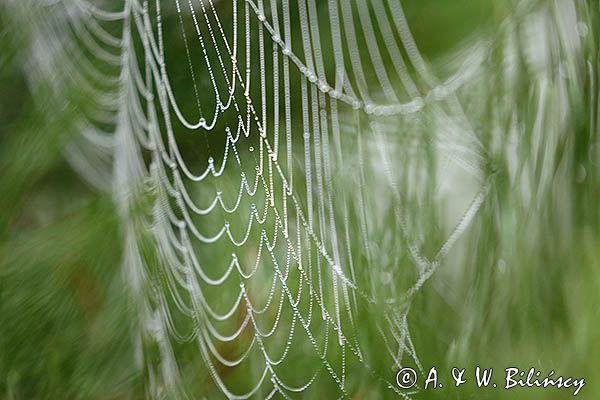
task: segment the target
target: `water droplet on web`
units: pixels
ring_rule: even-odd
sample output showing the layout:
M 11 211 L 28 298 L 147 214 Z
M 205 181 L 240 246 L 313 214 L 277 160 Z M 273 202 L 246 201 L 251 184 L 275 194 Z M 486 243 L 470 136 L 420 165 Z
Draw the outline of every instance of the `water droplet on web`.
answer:
M 324 82 L 320 82 L 319 87 L 319 88 L 322 92 L 327 93 L 329 91 L 329 87 L 327 83 Z

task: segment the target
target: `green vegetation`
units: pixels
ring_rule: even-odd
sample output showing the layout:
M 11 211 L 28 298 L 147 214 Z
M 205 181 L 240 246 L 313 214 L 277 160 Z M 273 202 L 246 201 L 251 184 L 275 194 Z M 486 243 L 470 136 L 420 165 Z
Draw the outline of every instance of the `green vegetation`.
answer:
M 586 378 L 579 399 L 600 399 L 600 214 L 597 203 L 600 198 L 600 77 L 598 43 L 599 5 L 591 1 L 578 4 L 577 11 L 587 30 L 577 51 L 570 54 L 568 43 L 560 42 L 560 27 L 548 31 L 554 41 L 549 61 L 537 70 L 532 62 L 528 12 L 548 6 L 548 25 L 557 20 L 560 9 L 539 1 L 527 2 L 528 7 L 511 6 L 517 2 L 427 0 L 407 2 L 406 11 L 416 42 L 435 73 L 450 77 L 464 62 L 462 46 L 482 37 L 491 37 L 491 50 L 477 71 L 456 92 L 482 145 L 481 171 L 488 190 L 479 212 L 435 272 L 415 296 L 407 316 L 412 339 L 425 372 L 435 365 L 445 387 L 416 394 L 415 399 L 570 399 L 571 389 L 478 389 L 469 384 L 454 388 L 449 373 L 453 368 L 493 368 L 499 375 L 507 367 L 536 368 L 545 376 L 551 369 L 560 375 Z M 123 264 L 125 248 L 123 216 L 118 214 L 114 194 L 89 186 L 64 159 L 65 146 L 79 134 L 77 121 L 94 100 L 80 87 L 56 97 L 50 77 L 33 82 L 26 66 L 35 39 L 27 26 L 41 16 L 13 10 L 11 1 L 0 6 L 0 398 L 10 399 L 141 399 L 159 395 L 150 392 L 149 369 L 161 367 L 162 355 L 156 342 L 138 331 L 139 308 L 133 303 Z M 408 165 L 416 159 L 431 181 L 423 193 L 407 198 L 408 226 L 414 228 L 414 238 L 401 238 L 393 204 L 373 202 L 370 206 L 377 211 L 372 241 L 382 252 L 375 259 L 381 269 L 373 273 L 366 257 L 354 259 L 359 285 L 371 289 L 387 278 L 387 282 L 372 292 L 377 305 L 359 305 L 357 322 L 368 363 L 390 381 L 396 377 L 376 328 L 385 314 L 379 306 L 395 295 L 401 310 L 401 297 L 416 278 L 405 240 L 426 236 L 421 249 L 433 259 L 455 222 L 452 204 L 442 209 L 433 191 L 443 184 L 436 176 L 445 168 L 438 158 L 439 133 L 453 130 L 454 119 L 442 128 L 436 109 L 425 106 L 418 116 L 385 120 L 386 129 L 398 134 L 385 143 Z M 173 344 L 179 366 L 181 393 L 167 393 L 164 398 L 202 394 L 211 399 L 222 397 L 203 362 L 196 344 Z M 164 23 L 168 65 L 173 67 L 173 85 L 186 113 L 198 110 L 189 82 L 185 49 L 176 16 L 166 13 Z M 348 384 L 353 399 L 397 398 L 355 359 L 348 357 Z M 347 134 L 347 169 L 337 168 L 335 178 L 340 193 L 354 193 L 359 144 L 369 123 L 360 120 Z M 135 226 L 152 290 L 168 290 L 153 237 L 145 227 Z M 187 136 L 176 131 L 183 156 L 201 166 L 225 141 L 224 137 Z M 297 348 L 285 372 L 291 376 L 322 364 L 316 356 L 307 361 L 308 348 Z M 150 215 L 156 194 L 147 184 L 128 210 L 134 218 Z M 306 398 L 337 398 L 340 394 L 330 380 L 321 379 L 305 394 Z M 232 389 L 244 390 L 258 379 L 223 369 L 222 374 Z M 216 260 L 231 255 L 231 249 L 222 245 L 203 257 Z M 239 287 L 240 279 L 210 294 L 226 299 L 229 291 Z M 468 194 L 472 183 L 461 175 L 454 183 Z M 208 78 L 198 73 L 200 93 L 211 90 Z M 266 287 L 248 285 L 248 292 L 259 300 Z M 237 191 L 236 180 L 217 188 L 226 194 Z M 181 327 L 192 328 L 195 321 L 177 315 Z M 243 146 L 258 146 L 259 138 L 249 137 Z M 235 356 L 241 350 L 224 346 L 221 351 Z M 209 109 L 212 98 L 202 98 L 201 110 Z M 352 251 L 362 247 L 358 233 Z M 230 16 L 228 6 L 220 4 L 223 15 Z M 261 98 L 257 84 L 250 96 Z M 194 29 L 191 20 L 185 20 L 185 29 Z M 442 109 L 456 111 L 451 102 Z M 514 69 L 505 66 L 509 55 Z M 204 201 L 210 196 L 193 193 Z M 245 316 L 240 312 L 234 326 Z M 407 186 L 411 177 L 401 177 Z M 332 71 L 333 59 L 325 67 Z

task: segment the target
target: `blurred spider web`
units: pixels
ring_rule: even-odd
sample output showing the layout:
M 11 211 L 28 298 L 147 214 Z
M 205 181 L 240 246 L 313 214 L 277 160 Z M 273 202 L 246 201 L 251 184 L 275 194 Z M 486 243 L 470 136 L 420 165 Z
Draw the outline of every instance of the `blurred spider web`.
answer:
M 491 38 L 482 37 L 455 51 L 455 73 L 440 81 L 419 52 L 399 0 L 257 1 L 177 0 L 88 3 L 84 0 L 64 0 L 43 5 L 30 75 L 52 75 L 58 95 L 70 86 L 84 92 L 91 102 L 81 115 L 81 133 L 64 152 L 71 163 L 93 186 L 113 191 L 123 222 L 125 277 L 139 322 L 139 363 L 147 372 L 151 397 L 186 397 L 195 390 L 182 383 L 207 371 L 213 383 L 198 381 L 197 392 L 207 396 L 219 391 L 228 398 L 315 396 L 325 386 L 342 398 L 357 392 L 364 373 L 394 395 L 413 396 L 397 387 L 394 374 L 406 364 L 423 372 L 409 331 L 407 315 L 413 298 L 436 271 L 484 202 L 493 180 L 485 165 L 488 150 L 470 121 L 481 117 L 479 107 L 462 108 L 482 93 L 462 87 L 478 85 L 491 51 Z M 559 32 L 576 18 L 574 2 L 564 2 L 565 15 L 548 31 Z M 364 315 L 376 315 L 377 326 L 361 323 Z M 191 361 L 197 353 L 203 359 L 202 367 Z M 509 33 L 513 27 L 508 21 L 503 28 Z

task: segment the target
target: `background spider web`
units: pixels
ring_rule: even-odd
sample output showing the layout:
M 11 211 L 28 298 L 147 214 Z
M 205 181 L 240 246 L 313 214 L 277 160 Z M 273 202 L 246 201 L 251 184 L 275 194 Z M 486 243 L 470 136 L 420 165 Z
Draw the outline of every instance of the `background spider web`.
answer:
M 554 113 L 563 92 L 578 85 L 584 27 L 574 2 L 553 3 L 545 8 L 529 1 L 502 24 L 502 41 L 484 35 L 453 51 L 447 79 L 438 79 L 418 51 L 399 1 L 389 0 L 267 2 L 183 1 L 92 4 L 78 0 L 49 4 L 41 8 L 48 14 L 38 32 L 32 74 L 53 74 L 58 95 L 75 85 L 93 100 L 81 119 L 82 134 L 65 152 L 76 169 L 94 185 L 113 191 L 122 217 L 125 248 L 124 270 L 139 321 L 139 363 L 147 372 L 152 397 L 221 392 L 228 398 L 313 396 L 328 387 L 327 397 L 346 397 L 358 391 L 362 375 L 394 394 L 410 397 L 395 385 L 395 372 L 406 364 L 422 369 L 409 331 L 407 315 L 415 295 L 439 267 L 493 189 L 496 174 L 488 160 L 518 133 L 514 115 L 497 115 L 485 126 L 487 107 L 507 100 L 488 95 L 495 89 L 483 79 L 495 45 L 502 48 L 507 88 L 516 81 L 513 54 L 524 48 L 540 94 L 530 140 L 531 156 L 505 155 L 512 179 L 522 184 L 525 205 L 536 200 L 534 193 L 549 190 L 550 177 L 536 176 L 537 187 L 530 184 L 538 163 L 555 164 L 551 154 L 539 160 L 536 156 L 565 139 L 564 115 Z M 180 383 L 204 372 L 211 376 L 212 384 L 199 380 L 197 389 Z M 380 315 L 378 326 L 361 326 L 360 318 L 366 312 Z M 533 32 L 526 41 L 509 39 L 522 24 Z M 548 92 L 549 78 L 560 77 L 558 93 Z M 563 59 L 558 72 L 547 66 Z M 190 363 L 199 353 L 203 365 Z M 491 104 L 477 104 L 484 97 Z

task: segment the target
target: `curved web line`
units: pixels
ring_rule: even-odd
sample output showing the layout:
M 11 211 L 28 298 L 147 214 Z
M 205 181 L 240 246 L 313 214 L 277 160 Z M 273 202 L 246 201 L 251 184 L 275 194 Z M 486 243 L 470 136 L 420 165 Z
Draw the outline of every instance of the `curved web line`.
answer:
M 329 374 L 345 397 L 345 355 L 348 348 L 374 375 L 388 383 L 365 363 L 357 339 L 353 345 L 342 330 L 342 302 L 352 330 L 356 330 L 348 287 L 356 303 L 356 296 L 367 303 L 378 304 L 357 282 L 352 264 L 352 249 L 342 249 L 338 233 L 342 225 L 347 246 L 350 242 L 346 196 L 335 202 L 331 152 L 339 163 L 342 158 L 338 102 L 366 115 L 374 132 L 378 131 L 374 117 L 420 112 L 430 101 L 446 101 L 464 116 L 454 93 L 466 78 L 456 74 L 441 84 L 429 73 L 409 31 L 399 2 L 387 2 L 394 24 L 390 24 L 382 0 L 373 1 L 370 8 L 364 0 L 357 0 L 357 8 L 370 58 L 366 62 L 355 47 L 345 48 L 342 28 L 347 46 L 358 41 L 351 3 L 328 0 L 328 8 L 335 62 L 335 88 L 327 82 L 316 1 L 299 1 L 304 61 L 291 49 L 290 2 L 283 0 L 281 19 L 276 6 L 270 6 L 272 23 L 268 22 L 263 1 L 245 1 L 246 34 L 241 34 L 233 23 L 233 44 L 228 41 L 213 0 L 187 3 L 212 87 L 215 107 L 212 121 L 204 118 L 189 49 L 195 44 L 187 40 L 183 26 L 183 1 L 174 0 L 182 30 L 195 99 L 200 117 L 196 122 L 188 120 L 179 107 L 168 74 L 165 55 L 160 1 L 156 1 L 156 24 L 150 18 L 148 2 L 126 1 L 123 11 L 107 12 L 82 0 L 74 2 L 87 16 L 83 19 L 71 12 L 69 22 L 82 45 L 104 62 L 121 68 L 119 102 L 108 92 L 95 89 L 101 110 L 115 107 L 119 114 L 115 148 L 116 181 L 131 182 L 148 179 L 157 197 L 150 225 L 161 258 L 169 268 L 164 269 L 165 286 L 153 291 L 167 290 L 179 311 L 197 321 L 190 334 L 181 334 L 176 328 L 164 293 L 153 294 L 160 304 L 161 323 L 178 342 L 196 340 L 213 379 L 228 398 L 246 398 L 254 395 L 269 374 L 274 389 L 269 394 L 304 391 L 315 381 L 318 371 L 302 386 L 286 385 L 272 367 L 284 362 L 298 320 Z M 220 164 L 209 156 L 206 168 L 199 175 L 192 172 L 181 155 L 173 129 L 172 112 L 184 129 L 214 131 L 220 116 L 230 109 L 238 119 L 234 135 L 229 127 L 225 128 L 226 143 Z M 235 252 L 224 273 L 214 278 L 202 267 L 190 238 L 207 245 L 225 240 L 237 247 L 248 247 L 251 232 L 260 228 L 258 251 L 251 271 L 245 273 Z M 407 304 L 434 272 L 482 204 L 489 186 L 487 182 L 432 260 L 428 260 L 409 239 L 405 222 L 400 227 L 420 272 L 418 280 L 405 295 Z M 306 190 L 306 212 L 299 191 L 293 188 L 292 135 L 290 65 L 300 73 Z M 246 359 L 257 342 L 266 364 L 257 385 L 241 396 L 230 392 L 212 363 L 211 356 L 226 366 L 237 366 Z M 238 67 L 238 36 L 246 37 L 246 60 L 250 62 L 249 11 L 254 12 L 259 28 L 261 110 L 257 110 L 250 94 L 251 75 Z M 224 176 L 229 165 L 239 169 L 240 184 L 231 206 L 227 204 L 219 190 L 205 206 L 199 206 L 186 187 L 184 179 L 197 184 Z M 239 217 L 242 200 L 254 197 L 259 189 L 265 196 L 264 212 L 253 202 L 244 232 L 237 238 L 226 220 L 222 226 L 209 226 L 211 233 L 200 232 L 192 217 L 210 215 L 217 210 Z M 336 333 L 343 356 L 341 377 L 321 351 L 310 327 L 313 301 L 325 321 Z M 274 271 L 265 306 L 257 309 L 248 296 L 243 282 L 252 279 L 261 262 L 263 248 L 271 258 Z M 222 314 L 212 308 L 196 277 L 212 287 L 224 284 L 234 273 L 241 278 L 240 290 L 230 308 Z M 386 341 L 387 349 L 399 366 L 404 350 L 419 364 L 404 317 L 399 319 L 391 306 L 384 312 L 398 349 L 395 353 Z M 294 313 L 282 355 L 273 360 L 262 339 L 276 334 L 285 298 Z M 273 142 L 268 136 L 270 123 L 266 103 L 265 35 L 273 44 L 274 85 Z M 259 154 L 252 180 L 242 169 L 240 137 L 249 137 L 254 126 L 259 134 Z M 254 328 L 251 344 L 238 359 L 226 359 L 214 345 L 211 336 L 220 341 L 234 341 L 250 326 Z M 368 63 L 377 73 L 379 89 L 386 95 L 387 104 L 375 104 L 370 98 L 364 66 Z M 246 305 L 246 317 L 232 334 L 221 334 L 210 320 L 227 321 L 238 312 L 243 299 Z M 279 162 L 280 136 L 279 85 L 283 83 L 287 175 Z M 268 312 L 279 282 L 281 290 L 274 323 L 266 332 L 260 329 L 254 316 Z M 383 44 L 393 59 L 395 78 L 386 70 L 372 21 L 371 8 L 384 39 Z M 433 87 L 421 96 L 400 52 L 402 46 L 418 75 Z M 143 43 L 144 72 L 138 64 L 132 37 L 134 29 Z M 296 216 L 298 243 L 293 243 L 289 232 L 288 199 Z M 123 38 L 113 37 L 99 22 L 123 22 Z M 404 221 L 400 194 L 387 165 L 399 220 Z M 279 237 L 287 248 L 285 268 L 282 273 L 275 251 Z M 287 282 L 292 263 L 299 272 L 299 285 L 296 297 Z M 392 79 L 399 79 L 412 100 L 400 103 Z M 331 288 L 322 286 L 321 259 L 325 260 L 331 274 Z M 304 292 L 310 299 L 309 319 L 305 318 L 298 306 Z M 324 301 L 324 291 L 334 293 L 333 316 Z M 311 247 L 317 250 L 318 277 L 313 277 Z M 139 155 L 141 147 L 152 153 L 149 169 Z M 95 40 L 122 51 L 118 57 L 96 44 Z M 226 99 L 222 99 L 216 74 L 225 79 Z M 264 226 L 268 216 L 274 220 L 272 239 Z M 342 268 L 344 250 L 348 255 L 350 279 Z M 343 207 L 344 220 L 341 226 L 334 212 L 334 207 Z M 360 98 L 354 94 L 348 72 L 355 76 Z M 308 269 L 302 259 L 302 249 L 309 249 Z M 233 0 L 234 22 L 238 20 L 237 0 Z M 191 307 L 179 293 L 180 289 L 189 294 Z M 245 105 L 238 104 L 237 91 L 243 92 Z M 167 130 L 161 132 L 156 106 Z M 76 80 L 84 86 L 88 79 L 79 73 Z M 216 54 L 216 67 L 208 52 L 209 46 Z M 90 62 L 83 70 L 93 74 L 95 69 Z M 276 190 L 282 193 L 283 201 L 276 204 Z M 480 145 L 471 129 L 471 142 Z M 345 60 L 350 60 L 351 70 L 345 70 Z M 110 82 L 98 74 L 91 78 Z M 224 60 L 232 61 L 229 73 Z M 284 73 L 279 75 L 280 55 Z M 396 43 L 395 34 L 399 34 L 402 44 Z M 222 55 L 218 40 L 226 49 Z M 274 177 L 282 182 L 274 187 Z M 159 94 L 157 104 L 152 92 Z M 133 249 L 129 258 L 137 258 Z M 362 237 L 368 233 L 362 226 Z M 283 22 L 283 38 L 279 25 Z M 62 49 L 69 44 L 57 44 Z

